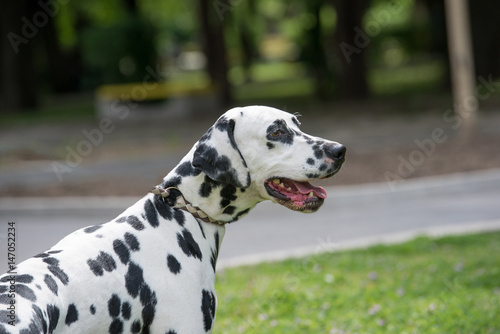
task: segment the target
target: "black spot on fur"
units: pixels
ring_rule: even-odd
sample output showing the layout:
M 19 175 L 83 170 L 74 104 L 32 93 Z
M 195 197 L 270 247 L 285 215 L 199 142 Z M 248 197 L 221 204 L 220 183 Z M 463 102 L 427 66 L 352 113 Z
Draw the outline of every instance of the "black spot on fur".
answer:
M 202 292 L 202 298 L 201 309 L 203 316 L 204 329 L 205 331 L 209 331 L 212 327 L 213 321 L 215 314 L 216 303 L 214 294 L 210 291 L 203 289 Z
M 186 229 L 183 229 L 182 234 L 181 233 L 177 233 L 177 237 L 178 243 L 181 248 L 183 251 L 187 256 L 191 256 L 199 259 L 202 260 L 202 254 L 198 244 L 196 242 L 193 238 L 192 234 Z
M 127 264 L 130 258 L 130 253 L 127 247 L 124 242 L 118 239 L 117 239 L 113 241 L 113 248 L 116 254 L 119 256 L 120 260 L 123 264 Z
M 145 203 L 144 208 L 146 214 L 146 218 L 152 227 L 157 227 L 159 226 L 159 222 L 157 212 L 151 200 L 148 199 Z
M 211 264 L 213 268 L 213 269 L 215 273 L 216 263 L 219 251 L 219 246 L 220 240 L 219 233 L 217 232 L 215 232 L 214 237 L 215 243 L 215 247 L 217 248 L 211 250 Z
M 110 272 L 115 269 L 116 269 L 116 263 L 111 255 L 102 251 L 101 251 L 95 260 L 91 259 L 87 260 L 88 265 L 92 271 L 96 276 L 102 276 L 104 272 L 104 270 L 108 272 Z
M 243 187 L 238 180 L 238 172 L 233 167 L 230 158 L 227 156 L 222 154 L 220 155 L 216 148 L 200 143 L 195 151 L 193 159 L 193 165 L 208 175 L 212 180 L 223 183 L 235 185 L 239 187 Z
M 178 166 L 175 171 L 178 174 L 183 177 L 194 176 L 196 176 L 200 174 L 202 172 L 198 169 L 194 168 L 190 161 L 186 161 Z
M 320 146 L 320 145 L 317 144 L 312 147 L 314 152 L 314 156 L 319 160 L 319 159 L 323 159 L 324 155 L 324 153 Z
M 185 216 L 184 211 L 180 210 L 174 210 L 174 218 L 177 223 L 181 226 L 184 226 L 185 222 Z
M 211 179 L 207 176 L 205 176 L 204 181 L 201 185 L 199 190 L 199 194 L 200 196 L 205 198 L 210 196 L 213 188 L 217 187 L 218 185 L 218 183 Z
M 129 320 L 131 316 L 131 306 L 128 302 L 124 302 L 122 305 L 122 310 L 121 310 L 123 318 L 126 320 Z
M 44 278 L 44 281 L 48 288 L 57 296 L 58 294 L 58 287 L 56 281 L 50 275 L 46 274 Z
M 172 207 L 166 203 L 158 196 L 154 196 L 154 205 L 157 211 L 163 218 L 167 220 L 171 220 L 172 218 Z
M 95 226 L 91 226 L 84 229 L 84 232 L 87 233 L 92 233 L 101 228 L 102 228 L 102 225 L 93 225 Z
M 110 325 L 109 329 L 109 333 L 112 334 L 119 334 L 123 333 L 123 322 L 119 319 L 114 319 Z
M 306 177 L 310 179 L 320 178 L 319 177 L 320 175 L 319 174 L 309 173 L 305 175 L 307 176 Z
M 173 330 L 169 330 L 169 331 L 165 333 L 167 334 L 177 334 L 177 332 Z
M 120 315 L 121 305 L 121 301 L 118 295 L 114 294 L 113 294 L 111 298 L 108 301 L 108 309 L 109 315 L 113 318 L 115 318 L 119 316 Z
M 70 304 L 68 308 L 67 313 L 65 320 L 65 324 L 69 326 L 78 320 L 78 312 L 76 307 L 75 304 Z
M 115 269 L 116 269 L 116 264 L 112 256 L 109 254 L 102 251 L 101 251 L 99 255 L 97 256 L 96 261 L 101 265 L 103 269 L 109 272 L 110 272 Z
M 48 332 L 51 333 L 54 331 L 58 323 L 60 314 L 60 311 L 58 307 L 54 305 L 47 305 L 47 313 L 49 321 L 48 328 Z
M 103 274 L 103 268 L 96 260 L 90 259 L 86 261 L 88 262 L 87 263 L 92 272 L 97 276 L 102 276 Z
M 141 330 L 141 322 L 138 320 L 136 320 L 132 323 L 131 328 L 131 333 L 139 333 Z
M 267 133 L 266 137 L 269 141 L 276 142 L 280 142 L 284 144 L 291 145 L 293 144 L 295 134 L 288 128 L 286 122 L 280 119 L 275 121 L 267 128 L 266 133 Z
M 0 295 L 0 304 L 4 304 L 6 305 L 10 304 L 11 300 L 15 300 L 14 301 L 16 300 L 12 298 L 7 294 L 4 294 Z
M 144 283 L 143 272 L 142 268 L 136 264 L 132 262 L 130 262 L 127 272 L 125 276 L 125 282 L 128 293 L 134 298 L 136 298 L 143 283 Z
M 132 234 L 127 232 L 124 236 L 125 240 L 125 241 L 132 251 L 136 251 L 140 250 L 140 245 L 136 237 Z
M 57 265 L 59 264 L 59 260 L 53 257 L 52 257 L 48 256 L 50 257 L 45 257 L 42 261 L 50 265 L 58 266 Z
M 308 163 L 306 164 L 313 165 L 315 164 L 315 160 L 311 158 L 308 158 L 306 162 Z
M 223 213 L 225 214 L 232 215 L 234 212 L 236 208 L 235 206 L 228 206 L 224 209 Z
M 142 322 L 143 324 L 142 333 L 149 333 L 150 331 L 149 327 L 153 322 L 156 310 L 155 307 L 157 303 L 157 299 L 155 293 L 151 291 L 150 287 L 143 281 L 139 287 L 139 295 L 141 303 L 143 307 L 141 314 L 142 314 Z
M 270 149 L 274 149 L 275 147 L 275 145 L 273 143 L 269 142 L 266 143 L 266 144 L 269 150 Z
M 131 215 L 127 217 L 127 223 L 131 225 L 134 229 L 139 230 L 143 230 L 145 227 L 138 217 L 134 215 Z
M 139 295 L 142 305 L 146 305 L 151 303 L 155 303 L 156 305 L 156 297 L 155 293 L 151 291 L 150 287 L 144 282 L 143 283 L 140 289 L 140 293 Z
M 32 302 L 34 302 L 37 300 L 36 295 L 32 289 L 25 285 L 20 284 L 16 284 L 15 286 L 16 292 L 18 295 Z
M 233 187 L 235 186 L 229 184 L 223 187 L 220 192 L 221 200 L 220 204 L 221 208 L 223 208 L 227 206 L 233 201 L 237 199 L 236 192 L 236 187 Z
M 143 306 L 142 312 L 143 326 L 142 333 L 148 333 L 150 332 L 149 328 L 153 322 L 155 314 L 155 306 L 151 304 L 150 304 Z
M 47 323 L 45 319 L 42 311 L 37 305 L 33 304 L 32 307 L 32 320 L 29 326 L 30 331 L 27 333 L 46 333 L 47 331 Z
M 28 284 L 32 282 L 33 280 L 33 276 L 26 274 L 22 274 L 24 275 L 17 275 L 16 278 L 16 283 L 24 283 Z
M 50 256 L 49 254 L 45 253 L 42 253 L 38 254 L 32 257 L 37 258 L 45 258 Z
M 96 311 L 96 309 L 95 305 L 92 304 L 89 309 L 91 314 L 94 315 L 95 315 Z
M 292 121 L 297 127 L 300 127 L 301 124 L 296 117 L 294 117 L 293 116 Z
M 49 271 L 65 285 L 67 285 L 69 281 L 69 279 L 67 275 L 59 266 L 59 260 L 55 258 L 51 257 L 47 257 L 43 259 L 43 263 L 44 262 L 50 265 L 47 267 Z
M 224 116 L 221 116 L 218 120 L 215 125 L 216 126 L 214 127 L 223 132 L 230 132 L 234 131 L 234 127 L 235 123 L 234 120 L 231 120 Z M 233 145 L 236 146 L 235 142 Z
M 10 319 L 9 315 L 10 315 L 9 311 L 4 310 L 0 310 L 0 323 L 8 323 L 13 320 L 11 319 Z M 9 332 L 5 331 L 6 334 L 9 334 Z
M 181 265 L 179 262 L 173 255 L 169 254 L 167 257 L 167 264 L 169 269 L 172 273 L 177 274 L 182 270 Z
M 322 164 L 321 166 L 320 164 L 319 171 L 324 171 L 328 168 L 327 164 Z

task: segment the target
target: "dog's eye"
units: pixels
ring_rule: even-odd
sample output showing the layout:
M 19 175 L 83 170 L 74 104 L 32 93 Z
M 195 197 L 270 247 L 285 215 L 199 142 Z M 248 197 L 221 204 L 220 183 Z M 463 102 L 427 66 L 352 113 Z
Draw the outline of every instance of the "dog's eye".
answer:
M 271 136 L 276 137 L 281 136 L 282 134 L 281 130 L 274 130 L 271 134 Z

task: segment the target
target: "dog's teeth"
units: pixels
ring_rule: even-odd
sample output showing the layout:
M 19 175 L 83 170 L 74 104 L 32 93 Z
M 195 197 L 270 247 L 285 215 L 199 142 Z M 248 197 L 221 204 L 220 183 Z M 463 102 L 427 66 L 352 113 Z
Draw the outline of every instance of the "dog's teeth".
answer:
M 280 180 L 278 179 L 273 179 L 273 183 L 275 184 L 279 184 L 280 182 Z
M 308 194 L 309 197 L 313 197 L 314 195 L 312 191 Z
M 292 190 L 290 186 L 288 189 L 287 187 L 287 191 L 291 192 Z
M 283 183 L 280 183 L 279 186 L 283 188 L 285 187 Z

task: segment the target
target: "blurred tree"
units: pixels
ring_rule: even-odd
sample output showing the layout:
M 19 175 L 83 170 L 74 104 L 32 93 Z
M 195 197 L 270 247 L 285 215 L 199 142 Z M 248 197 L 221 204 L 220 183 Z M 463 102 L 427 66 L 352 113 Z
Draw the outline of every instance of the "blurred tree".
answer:
M 35 1 L 23 0 L 16 1 L 0 1 L 0 33 L 2 37 L 0 44 L 0 73 L 1 77 L 0 88 L 2 100 L 2 111 L 22 110 L 27 109 L 32 110 L 38 106 L 38 100 L 37 85 L 34 62 L 35 38 L 37 36 L 39 28 L 31 20 L 40 9 Z M 50 21 L 52 18 L 46 18 Z
M 123 0 L 125 7 L 128 12 L 133 15 L 137 15 L 138 13 L 138 8 L 136 0 Z
M 336 43 L 339 47 L 340 70 L 339 81 L 339 93 L 340 97 L 350 99 L 367 98 L 369 94 L 367 80 L 366 50 L 370 42 L 368 37 L 362 30 L 363 17 L 370 3 L 370 0 L 331 0 L 337 12 Z
M 256 41 L 256 27 L 255 27 L 257 11 L 255 0 L 247 0 L 239 6 L 235 14 L 230 16 L 235 18 L 234 23 L 238 38 L 240 49 L 242 67 L 243 67 L 245 74 L 245 79 L 250 82 L 251 78 L 250 70 L 255 58 L 258 56 L 258 45 Z
M 429 51 L 440 55 L 443 61 L 446 65 L 446 74 L 443 88 L 448 91 L 451 90 L 451 83 L 449 55 L 447 36 L 446 21 L 444 0 L 423 0 L 424 5 L 427 7 L 429 15 L 429 28 L 430 46 Z
M 48 83 L 53 93 L 65 93 L 77 91 L 80 87 L 80 79 L 82 68 L 80 50 L 77 44 L 70 48 L 63 48 L 61 44 L 59 34 L 54 19 L 50 19 L 40 32 L 43 42 L 42 46 L 45 50 L 46 54 L 46 71 L 48 79 Z
M 308 23 L 304 28 L 304 35 L 302 46 L 302 57 L 306 62 L 312 74 L 315 85 L 315 93 L 319 99 L 324 100 L 331 96 L 331 89 L 333 78 L 333 76 L 329 68 L 326 57 L 327 56 L 324 44 L 321 17 L 321 10 L 324 4 L 324 0 L 310 0 L 305 2 L 305 9 L 310 18 Z
M 471 28 L 474 56 L 476 71 L 476 75 L 484 78 L 484 79 L 500 77 L 500 26 L 498 17 L 500 13 L 500 1 L 480 0 L 469 0 L 469 4 L 471 19 Z
M 219 1 L 214 2 L 206 0 L 198 0 L 198 12 L 200 24 L 199 29 L 202 47 L 207 59 L 207 70 L 211 80 L 218 91 L 220 100 L 223 105 L 229 105 L 232 100 L 231 87 L 228 78 L 228 64 L 226 50 L 226 45 L 224 31 L 224 15 L 220 15 L 221 8 L 232 8 L 232 4 Z

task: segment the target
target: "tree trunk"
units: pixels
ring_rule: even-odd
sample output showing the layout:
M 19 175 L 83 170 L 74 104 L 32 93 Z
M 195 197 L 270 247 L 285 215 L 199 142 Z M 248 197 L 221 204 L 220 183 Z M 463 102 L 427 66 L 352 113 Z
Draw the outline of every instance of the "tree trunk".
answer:
M 65 93 L 77 91 L 80 85 L 81 70 L 82 66 L 81 62 L 81 58 L 78 46 L 76 46 L 70 50 L 63 50 L 60 45 L 57 30 L 53 20 L 50 20 L 40 33 L 43 38 L 43 42 L 47 56 L 47 65 L 49 83 L 53 93 Z
M 494 78 L 500 76 L 500 25 L 498 22 L 498 15 L 500 12 L 500 2 L 496 1 L 482 0 L 469 0 L 471 26 L 471 30 L 476 70 L 476 75 L 486 79 L 490 77 Z
M 227 6 L 232 5 L 223 3 L 219 0 L 214 2 L 206 0 L 199 0 L 198 10 L 200 21 L 200 35 L 203 49 L 207 59 L 207 71 L 213 84 L 215 85 L 218 92 L 220 101 L 222 105 L 227 106 L 231 103 L 232 99 L 231 94 L 231 89 L 227 74 L 228 70 L 225 39 L 224 34 L 224 15 L 218 15 L 222 12 L 216 12 L 216 6 L 220 5 Z
M 326 100 L 329 95 L 329 83 L 331 82 L 332 76 L 328 67 L 326 56 L 326 52 L 323 43 L 323 37 L 321 27 L 321 21 L 320 14 L 321 8 L 324 4 L 324 0 L 316 0 L 312 1 L 308 1 L 306 4 L 308 11 L 314 18 L 314 23 L 305 33 L 305 37 L 304 56 L 312 72 L 315 85 L 315 92 L 317 97 L 322 100 Z
M 336 43 L 338 46 L 340 65 L 339 92 L 340 98 L 353 99 L 367 98 L 369 94 L 367 80 L 366 52 L 370 42 L 370 38 L 363 30 L 363 16 L 368 6 L 368 0 L 333 0 L 333 4 L 337 11 L 337 16 L 338 20 L 336 30 Z
M 27 109 L 35 109 L 38 105 L 38 95 L 33 57 L 34 50 L 36 41 L 34 41 L 38 33 L 39 29 L 33 22 L 33 18 L 36 11 L 36 5 L 33 1 L 19 0 L 17 1 L 2 1 L 0 4 L 0 32 L 2 37 L 1 41 L 0 68 L 1 77 L 0 88 L 2 99 L 2 111 L 7 111 Z

